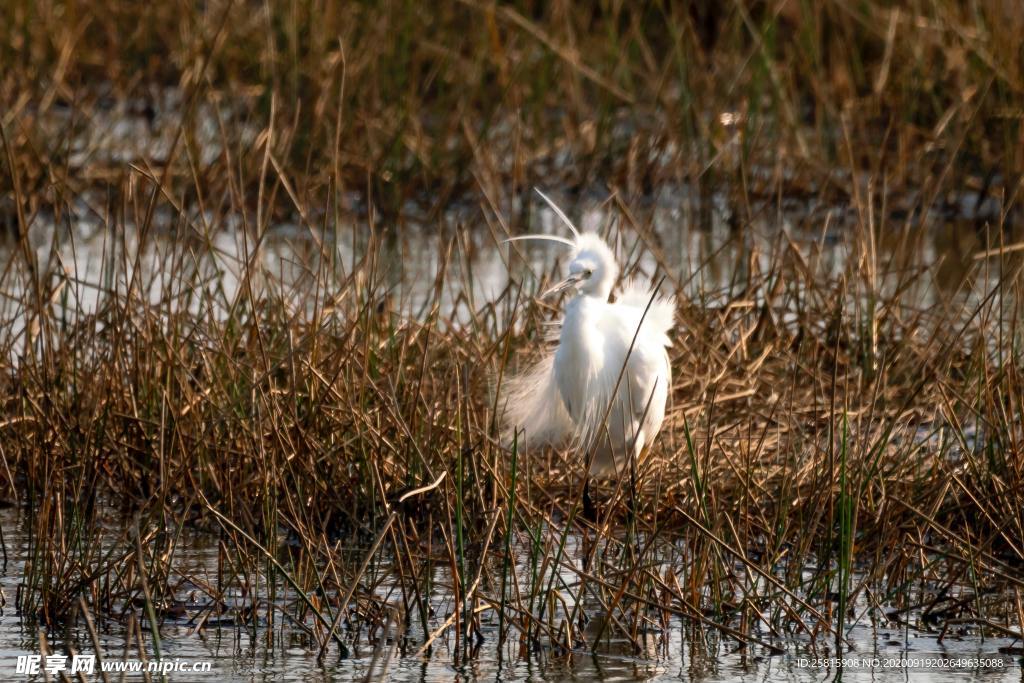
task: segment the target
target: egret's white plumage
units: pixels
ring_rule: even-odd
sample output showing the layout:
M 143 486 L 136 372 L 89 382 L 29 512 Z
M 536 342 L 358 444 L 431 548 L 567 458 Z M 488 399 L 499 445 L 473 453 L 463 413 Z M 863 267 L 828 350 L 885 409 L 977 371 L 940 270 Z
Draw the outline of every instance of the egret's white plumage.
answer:
M 554 241 L 570 244 L 573 250 L 567 279 L 547 293 L 575 287 L 577 292 L 567 303 L 556 350 L 543 356 L 530 370 L 510 380 L 505 421 L 508 426 L 522 430 L 527 444 L 573 445 L 592 455 L 590 475 L 611 478 L 651 443 L 661 428 L 672 375 L 667 349 L 672 344 L 668 335 L 674 323 L 675 299 L 659 296 L 631 281 L 622 288 L 614 302 L 608 301 L 620 272 L 611 249 L 597 233 L 579 233 L 559 208 L 541 194 L 572 232 L 574 240 L 554 237 Z M 519 238 L 553 239 L 539 235 Z

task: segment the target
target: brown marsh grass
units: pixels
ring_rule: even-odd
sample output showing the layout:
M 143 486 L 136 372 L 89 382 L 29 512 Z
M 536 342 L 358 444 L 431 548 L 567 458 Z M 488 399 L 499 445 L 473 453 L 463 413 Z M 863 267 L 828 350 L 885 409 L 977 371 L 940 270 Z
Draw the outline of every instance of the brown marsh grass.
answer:
M 422 653 L 443 642 L 462 661 L 497 616 L 497 640 L 562 656 L 614 636 L 634 644 L 675 617 L 695 632 L 777 653 L 797 636 L 824 654 L 843 643 L 849 624 L 867 618 L 941 632 L 1018 634 L 1024 623 L 1020 594 L 1024 543 L 1017 202 L 1022 161 L 1020 20 L 1005 3 L 821 4 L 737 2 L 723 6 L 443 3 L 431 12 L 418 4 L 87 3 L 15 2 L 0 44 L 3 150 L 0 207 L 6 227 L 0 329 L 0 482 L 5 496 L 32 511 L 32 538 L 16 607 L 41 625 L 118 620 L 160 650 L 160 621 L 176 618 L 182 585 L 199 586 L 207 605 L 193 623 L 299 628 L 314 652 L 342 654 L 400 623 L 403 654 Z M 525 191 L 533 184 L 601 192 L 606 230 L 622 239 L 627 267 L 682 292 L 670 412 L 651 461 L 607 491 L 596 523 L 580 517 L 578 453 L 523 453 L 500 436 L 501 380 L 535 354 L 558 307 L 535 298 L 555 267 L 531 275 L 517 252 L 503 251 L 514 280 L 498 297 L 480 301 L 471 286 L 473 253 L 531 226 Z M 643 198 L 666 187 L 695 196 L 691 229 L 704 229 L 719 201 L 743 250 L 721 287 L 695 287 L 709 262 L 673 268 Z M 439 230 L 436 276 L 413 312 L 395 297 L 414 275 L 381 261 L 385 247 Z M 188 575 L 176 560 L 181 540 L 198 529 L 219 535 L 216 578 Z M 976 253 L 922 257 L 928 229 L 953 211 Z M 103 259 L 90 279 L 64 258 L 85 221 L 103 236 Z M 749 232 L 796 199 L 809 209 L 792 229 L 778 225 L 765 248 L 749 248 Z M 266 259 L 281 223 L 298 226 L 287 278 Z M 243 245 L 226 280 L 221 236 L 229 230 Z M 937 284 L 949 259 L 967 265 L 953 294 Z M 227 587 L 242 587 L 246 604 L 227 605 Z M 438 617 L 432 602 L 440 592 L 454 607 Z M 447 567 L 451 585 L 432 584 L 436 566 Z M 360 239 L 351 262 L 338 254 Z

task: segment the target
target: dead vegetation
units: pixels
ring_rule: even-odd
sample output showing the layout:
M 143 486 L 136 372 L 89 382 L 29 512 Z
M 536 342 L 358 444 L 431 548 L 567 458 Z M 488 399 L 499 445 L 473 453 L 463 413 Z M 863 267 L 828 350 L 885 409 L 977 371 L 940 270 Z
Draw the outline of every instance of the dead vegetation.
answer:
M 918 3 L 909 8 L 740 2 L 704 14 L 671 6 L 443 4 L 432 14 L 416 3 L 345 6 L 314 2 L 277 6 L 17 3 L 0 47 L 3 138 L 0 217 L 9 228 L 0 276 L 0 480 L 5 495 L 31 512 L 29 550 L 16 606 L 43 627 L 83 618 L 124 623 L 159 651 L 159 623 L 300 630 L 310 651 L 348 654 L 365 643 L 385 658 L 387 635 L 408 656 L 447 644 L 446 657 L 473 658 L 483 633 L 523 654 L 540 649 L 558 658 L 613 636 L 646 653 L 644 641 L 679 620 L 687 630 L 777 653 L 796 639 L 829 653 L 858 618 L 909 624 L 920 630 L 1019 633 L 1023 536 L 1018 233 L 1022 67 L 1010 17 L 996 1 L 971 14 L 961 2 Z M 682 292 L 670 417 L 650 460 L 606 492 L 597 524 L 581 519 L 576 453 L 522 453 L 500 438 L 501 377 L 528 358 L 557 310 L 533 297 L 545 284 L 506 249 L 512 283 L 495 298 L 481 301 L 471 286 L 474 255 L 534 219 L 521 195 L 538 181 L 606 195 L 604 230 L 620 234 L 629 268 Z M 696 283 L 721 261 L 692 260 L 688 272 L 671 263 L 645 198 L 664 189 L 692 194 L 686 232 L 706 230 L 714 213 L 725 214 L 740 255 L 714 289 Z M 437 243 L 432 287 L 384 257 Z M 971 239 L 935 259 L 927 253 L 928 234 L 952 215 Z M 183 550 L 191 534 L 216 533 L 215 578 L 198 571 Z M 808 208 L 798 222 L 751 238 L 793 200 Z M 102 242 L 102 260 L 89 267 L 73 259 L 84 230 Z M 399 294 L 416 283 L 425 294 L 412 310 Z

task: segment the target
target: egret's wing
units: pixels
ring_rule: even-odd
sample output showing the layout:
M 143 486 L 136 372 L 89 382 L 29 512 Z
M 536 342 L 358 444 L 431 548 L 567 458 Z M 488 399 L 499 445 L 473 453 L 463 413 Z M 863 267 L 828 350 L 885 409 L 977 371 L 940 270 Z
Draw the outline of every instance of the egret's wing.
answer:
M 605 340 L 606 381 L 615 382 L 624 365 L 625 369 L 617 390 L 612 385 L 603 392 L 608 398 L 615 390 L 615 401 L 609 416 L 609 427 L 623 443 L 635 440 L 639 449 L 660 430 L 671 381 L 671 370 L 666 348 L 670 344 L 666 332 L 656 328 L 660 316 L 667 316 L 671 326 L 672 301 L 656 300 L 643 318 L 644 308 L 624 303 L 620 300 L 607 306 L 607 313 L 602 319 L 602 330 Z M 644 292 L 643 306 L 647 306 L 651 294 Z
M 674 325 L 674 319 L 676 304 L 674 296 L 655 295 L 652 290 L 639 284 L 634 279 L 625 283 L 612 308 L 621 307 L 633 310 L 623 310 L 619 316 L 627 326 L 631 323 L 634 333 L 643 318 L 643 330 L 640 335 L 646 338 L 648 334 L 664 346 L 671 346 L 670 331 Z
M 627 363 L 627 373 L 630 381 L 629 388 L 630 411 L 637 423 L 643 419 L 643 430 L 648 441 L 660 430 L 668 394 L 671 384 L 671 370 L 668 356 L 665 347 L 646 344 L 639 349 L 635 348 Z
M 642 339 L 654 341 L 663 346 L 672 346 L 672 341 L 668 334 L 676 323 L 676 297 L 672 296 L 655 295 L 653 291 L 632 280 L 626 283 L 611 308 L 622 308 L 618 317 L 623 325 L 631 329 L 631 339 L 643 318 L 643 329 L 637 337 L 638 342 Z
M 613 381 L 625 363 L 625 370 L 618 393 L 619 397 L 627 406 L 626 410 L 636 418 L 641 417 L 653 392 L 660 388 L 667 388 L 670 371 L 666 349 L 670 342 L 664 333 L 655 329 L 653 322 L 648 320 L 654 310 L 654 304 L 644 318 L 640 333 L 636 334 L 637 327 L 641 324 L 643 309 L 633 306 L 612 304 L 604 326 L 606 361 L 614 366 Z

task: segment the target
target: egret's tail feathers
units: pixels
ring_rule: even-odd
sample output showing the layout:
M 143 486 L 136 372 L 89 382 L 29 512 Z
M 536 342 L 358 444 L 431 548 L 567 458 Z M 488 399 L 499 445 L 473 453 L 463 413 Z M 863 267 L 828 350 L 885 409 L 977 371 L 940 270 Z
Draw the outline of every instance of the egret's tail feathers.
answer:
M 504 386 L 505 406 L 503 419 L 506 440 L 510 441 L 514 430 L 520 431 L 519 445 L 527 447 L 536 447 L 546 445 L 560 445 L 570 437 L 573 430 L 572 421 L 563 404 L 553 373 L 554 352 L 550 352 L 524 373 L 508 379 Z
M 667 347 L 672 345 L 669 333 L 675 322 L 676 301 L 674 296 L 668 295 L 655 294 L 651 289 L 640 284 L 634 280 L 630 280 L 623 285 L 621 292 L 615 301 L 619 303 L 639 308 L 641 312 L 647 310 L 642 326 L 663 337 L 662 343 Z

